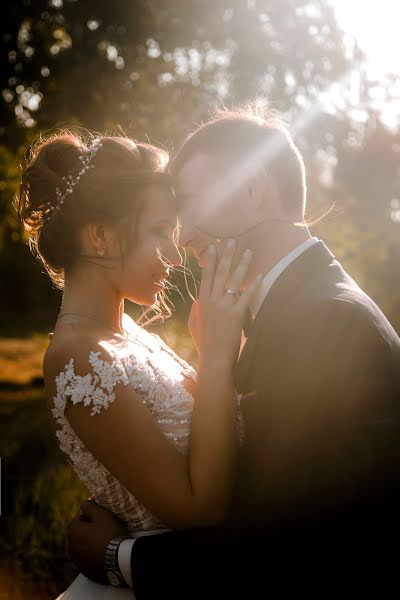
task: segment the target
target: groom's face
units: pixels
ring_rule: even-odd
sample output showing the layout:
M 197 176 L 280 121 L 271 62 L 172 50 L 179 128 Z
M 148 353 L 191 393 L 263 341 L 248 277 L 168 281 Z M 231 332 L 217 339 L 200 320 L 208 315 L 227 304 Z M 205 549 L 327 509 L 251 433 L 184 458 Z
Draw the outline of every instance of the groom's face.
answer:
M 184 163 L 177 175 L 176 192 L 179 205 L 179 219 L 181 224 L 180 245 L 191 248 L 201 267 L 204 267 L 205 253 L 209 245 L 213 244 L 222 249 L 225 239 L 232 237 L 243 228 L 243 219 L 247 219 L 243 214 L 243 203 L 240 197 L 241 190 L 232 188 L 221 165 L 220 161 L 203 154 L 197 154 Z

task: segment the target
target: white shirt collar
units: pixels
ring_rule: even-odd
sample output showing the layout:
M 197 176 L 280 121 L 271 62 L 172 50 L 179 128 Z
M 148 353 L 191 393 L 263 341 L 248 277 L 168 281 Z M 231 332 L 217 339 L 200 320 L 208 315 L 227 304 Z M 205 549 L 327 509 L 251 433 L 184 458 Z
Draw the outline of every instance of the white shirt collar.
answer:
M 271 288 L 278 278 L 289 265 L 304 252 L 319 241 L 317 237 L 312 237 L 307 240 L 295 248 L 278 262 L 265 276 L 262 282 L 258 293 L 251 303 L 250 308 L 254 319 Z

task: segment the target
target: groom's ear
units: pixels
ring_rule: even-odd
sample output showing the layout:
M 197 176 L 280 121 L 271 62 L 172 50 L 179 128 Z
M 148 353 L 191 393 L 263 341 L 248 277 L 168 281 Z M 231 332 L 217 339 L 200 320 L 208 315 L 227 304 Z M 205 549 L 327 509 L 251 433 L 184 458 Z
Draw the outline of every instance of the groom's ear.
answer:
M 266 199 L 269 195 L 268 191 L 270 178 L 264 166 L 260 164 L 254 164 L 248 168 L 247 177 L 246 188 L 249 205 L 249 208 L 256 211 L 263 209 Z
M 248 183 L 247 190 L 247 194 L 248 198 L 247 207 L 251 212 L 255 213 L 259 211 L 263 207 L 263 203 L 262 198 L 258 191 L 257 186 L 254 181 Z
M 271 215 L 275 213 L 277 214 L 281 212 L 280 196 L 279 189 L 276 179 L 272 175 L 268 173 L 266 169 L 263 169 L 258 175 L 254 182 L 253 189 L 253 194 L 257 196 L 257 208 L 263 211 L 268 211 Z
M 270 205 L 271 192 L 274 193 L 275 191 L 269 184 L 268 178 L 265 173 L 256 173 L 248 183 L 247 187 L 248 201 L 249 209 L 256 212 L 263 212 L 269 203 Z

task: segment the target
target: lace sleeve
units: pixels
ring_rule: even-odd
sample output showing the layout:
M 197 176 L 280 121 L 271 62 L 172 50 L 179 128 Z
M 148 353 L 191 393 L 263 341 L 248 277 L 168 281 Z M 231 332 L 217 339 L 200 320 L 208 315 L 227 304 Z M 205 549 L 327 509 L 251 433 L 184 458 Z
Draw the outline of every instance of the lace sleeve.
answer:
M 91 406 L 91 416 L 98 414 L 103 409 L 107 410 L 109 406 L 115 399 L 114 387 L 118 384 L 128 385 L 129 381 L 123 365 L 119 360 L 115 358 L 110 362 L 100 359 L 101 352 L 90 352 L 89 361 L 93 371 L 83 375 L 77 375 L 75 372 L 75 362 L 73 357 L 65 366 L 64 370 L 55 378 L 57 395 L 54 399 L 53 417 L 57 420 L 63 417 L 67 399 L 71 400 L 74 405 L 81 402 L 86 406 Z

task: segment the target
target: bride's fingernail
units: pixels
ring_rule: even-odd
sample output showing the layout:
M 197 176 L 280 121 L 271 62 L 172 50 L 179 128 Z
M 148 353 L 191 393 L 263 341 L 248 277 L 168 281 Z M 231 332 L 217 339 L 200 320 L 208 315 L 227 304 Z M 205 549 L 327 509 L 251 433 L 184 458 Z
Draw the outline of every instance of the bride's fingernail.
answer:
M 233 248 L 235 244 L 235 240 L 231 239 L 230 238 L 227 242 L 227 247 L 228 249 L 232 249 Z
M 250 249 L 246 249 L 243 254 L 243 258 L 247 259 L 251 257 L 252 255 L 252 250 Z

